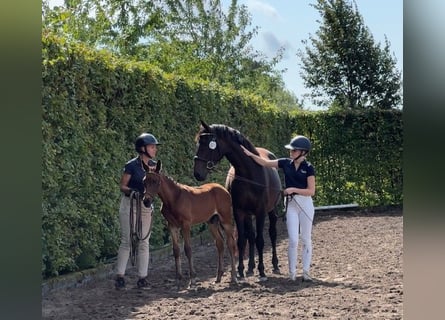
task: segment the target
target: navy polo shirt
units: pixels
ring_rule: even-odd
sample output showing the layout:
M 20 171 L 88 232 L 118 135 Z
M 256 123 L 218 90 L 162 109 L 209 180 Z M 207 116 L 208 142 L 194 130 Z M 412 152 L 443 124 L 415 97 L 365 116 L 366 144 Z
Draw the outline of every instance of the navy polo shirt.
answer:
M 145 177 L 145 171 L 142 164 L 141 159 L 140 160 L 139 156 L 128 161 L 125 165 L 123 170 L 125 174 L 126 173 L 131 175 L 128 185 L 129 188 L 134 189 L 142 193 L 144 192 L 143 178 Z
M 307 177 L 311 176 L 315 176 L 315 169 L 309 161 L 308 163 L 305 159 L 296 170 L 292 159 L 288 158 L 279 158 L 278 161 L 278 167 L 283 169 L 285 180 L 285 188 L 293 187 L 303 189 L 307 189 Z

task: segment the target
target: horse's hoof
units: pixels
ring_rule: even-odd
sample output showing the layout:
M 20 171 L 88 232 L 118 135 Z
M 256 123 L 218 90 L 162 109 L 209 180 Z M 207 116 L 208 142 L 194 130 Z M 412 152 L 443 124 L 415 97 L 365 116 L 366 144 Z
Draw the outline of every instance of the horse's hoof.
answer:
M 238 277 L 238 283 L 246 283 L 246 279 L 244 277 L 240 277 L 239 279 Z
M 275 269 L 273 269 L 273 274 L 279 274 L 280 276 L 281 272 L 279 268 Z
M 249 270 L 249 271 L 246 272 L 246 277 L 249 277 L 254 275 L 254 272 Z
M 264 282 L 268 280 L 267 276 L 260 276 L 259 278 L 259 282 Z

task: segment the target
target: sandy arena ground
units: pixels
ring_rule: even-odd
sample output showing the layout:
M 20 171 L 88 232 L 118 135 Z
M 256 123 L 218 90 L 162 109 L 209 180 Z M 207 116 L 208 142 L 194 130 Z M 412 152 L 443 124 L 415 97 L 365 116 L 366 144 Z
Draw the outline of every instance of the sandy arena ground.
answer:
M 249 277 L 245 283 L 231 285 L 228 257 L 226 252 L 226 271 L 220 284 L 214 284 L 216 272 L 216 250 L 211 242 L 195 246 L 193 250 L 196 271 L 199 275 L 199 281 L 195 288 L 188 289 L 186 282 L 178 291 L 174 279 L 174 260 L 172 256 L 163 258 L 150 266 L 148 279 L 152 288 L 143 290 L 137 289 L 135 268 L 128 269 L 127 290 L 115 291 L 112 276 L 102 280 L 91 281 L 81 287 L 51 291 L 42 298 L 42 319 L 84 320 L 151 319 L 324 319 L 384 319 L 403 319 L 403 218 L 401 210 L 392 209 L 382 212 L 335 212 L 316 214 L 313 231 L 313 255 L 311 273 L 316 280 L 312 283 L 301 282 L 301 261 L 299 265 L 300 275 L 295 282 L 288 281 L 287 246 L 287 233 L 285 223 L 281 218 L 277 224 L 279 234 L 277 248 L 281 271 L 280 275 L 272 273 L 270 241 L 265 230 L 265 264 L 268 281 L 259 282 L 257 276 Z M 188 270 L 185 256 L 182 256 L 184 275 Z

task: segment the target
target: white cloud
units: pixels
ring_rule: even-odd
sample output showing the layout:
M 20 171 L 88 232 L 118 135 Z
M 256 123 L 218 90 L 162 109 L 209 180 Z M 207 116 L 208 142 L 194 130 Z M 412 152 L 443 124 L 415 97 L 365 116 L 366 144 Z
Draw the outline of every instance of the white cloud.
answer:
M 251 11 L 256 11 L 262 13 L 267 16 L 277 19 L 280 19 L 280 17 L 277 10 L 272 6 L 264 2 L 256 0 L 247 0 L 247 5 Z

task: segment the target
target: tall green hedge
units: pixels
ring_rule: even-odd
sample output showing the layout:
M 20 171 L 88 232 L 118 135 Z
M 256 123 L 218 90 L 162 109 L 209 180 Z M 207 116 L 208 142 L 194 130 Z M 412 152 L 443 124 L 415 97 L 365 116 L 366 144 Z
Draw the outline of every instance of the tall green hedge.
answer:
M 274 106 L 267 106 L 257 98 L 229 90 L 210 83 L 194 82 L 164 74 L 149 64 L 116 59 L 109 52 L 99 51 L 49 35 L 44 35 L 42 57 L 42 131 L 43 135 L 42 210 L 42 276 L 45 278 L 94 266 L 116 255 L 119 239 L 118 206 L 120 195 L 118 185 L 123 166 L 130 158 L 136 156 L 133 143 L 136 136 L 145 131 L 153 133 L 163 143 L 157 155 L 163 162 L 164 171 L 180 183 L 198 185 L 193 176 L 193 158 L 195 151 L 195 137 L 202 119 L 209 123 L 222 123 L 238 129 L 256 145 L 268 148 L 278 156 L 288 156 L 284 146 L 295 133 L 305 134 L 312 140 L 314 148 L 309 158 L 317 169 L 317 193 L 314 199 L 317 205 L 323 205 L 356 202 L 363 206 L 398 204 L 402 203 L 402 111 L 370 111 L 358 113 L 302 112 L 293 114 L 282 112 Z M 163 245 L 169 241 L 163 218 L 156 213 L 150 244 L 152 248 Z M 209 179 L 224 184 L 228 162 L 224 159 Z

